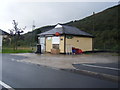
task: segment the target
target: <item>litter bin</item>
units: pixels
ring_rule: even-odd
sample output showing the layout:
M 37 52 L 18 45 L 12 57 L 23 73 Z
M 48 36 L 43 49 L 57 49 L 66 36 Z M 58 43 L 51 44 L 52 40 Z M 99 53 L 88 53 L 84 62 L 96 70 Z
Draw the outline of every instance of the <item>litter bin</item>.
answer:
M 41 53 L 41 45 L 37 44 L 37 49 L 36 53 L 42 54 Z

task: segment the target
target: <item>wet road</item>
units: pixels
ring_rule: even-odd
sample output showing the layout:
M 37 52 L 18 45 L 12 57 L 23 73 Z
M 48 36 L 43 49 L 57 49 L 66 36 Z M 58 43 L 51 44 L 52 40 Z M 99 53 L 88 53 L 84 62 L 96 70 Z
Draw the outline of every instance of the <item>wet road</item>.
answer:
M 14 88 L 114 88 L 112 87 L 117 88 L 119 84 L 108 81 L 102 80 L 95 78 L 90 77 L 77 74 L 60 70 L 57 70 L 45 67 L 32 64 L 28 63 L 17 62 L 16 60 L 21 60 L 26 57 L 17 56 L 8 54 L 3 54 L 2 57 L 2 81 L 8 85 Z
M 119 76 L 120 74 L 120 69 L 119 68 L 120 64 L 118 63 L 105 63 L 107 64 L 101 63 L 92 63 L 94 64 L 90 63 L 92 64 L 86 63 L 84 64 L 73 64 L 73 65 L 76 69 L 80 69 L 94 72 L 107 74 L 112 75 Z
M 0 84 L 0 90 L 2 89 L 2 86 Z

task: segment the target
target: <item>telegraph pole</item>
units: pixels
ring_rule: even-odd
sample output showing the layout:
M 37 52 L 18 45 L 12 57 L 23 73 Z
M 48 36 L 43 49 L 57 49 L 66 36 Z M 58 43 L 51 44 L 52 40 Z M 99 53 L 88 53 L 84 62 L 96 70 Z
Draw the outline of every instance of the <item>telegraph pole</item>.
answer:
M 93 32 L 92 33 L 94 37 L 95 33 L 94 35 L 95 28 L 95 12 L 93 12 Z M 95 43 L 94 45 L 94 40 L 93 38 L 93 43 L 92 48 L 93 46 L 93 50 L 94 52 L 94 47 Z
M 93 12 L 93 32 L 94 34 L 95 26 L 95 12 Z
M 33 32 L 35 28 L 35 21 L 33 19 L 32 31 L 32 38 L 33 36 L 32 41 L 32 45 L 31 43 L 32 47 L 32 51 L 33 51 L 34 43 L 34 32 Z

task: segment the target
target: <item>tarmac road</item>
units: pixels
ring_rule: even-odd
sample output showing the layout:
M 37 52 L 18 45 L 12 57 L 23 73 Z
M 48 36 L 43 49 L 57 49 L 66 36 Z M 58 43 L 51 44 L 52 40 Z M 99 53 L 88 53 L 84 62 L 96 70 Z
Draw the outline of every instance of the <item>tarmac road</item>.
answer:
M 120 75 L 120 69 L 119 68 L 120 64 L 118 63 L 104 63 L 106 64 L 102 63 L 92 63 L 94 64 L 90 63 L 84 63 L 86 64 L 82 63 L 84 64 L 73 64 L 73 65 L 76 69 L 80 69 L 94 72 L 107 74 L 111 75 L 118 76 Z
M 0 84 L 0 90 L 2 89 L 2 86 Z
M 17 62 L 16 60 L 21 60 L 27 57 L 23 57 L 14 55 L 7 54 L 3 54 L 2 57 L 2 82 L 3 82 L 13 88 L 118 88 L 118 83 L 116 83 L 108 81 L 102 80 L 95 78 L 87 76 L 80 75 L 75 73 L 68 72 L 60 70 L 57 70 L 41 66 L 40 66 L 33 64 L 21 62 Z

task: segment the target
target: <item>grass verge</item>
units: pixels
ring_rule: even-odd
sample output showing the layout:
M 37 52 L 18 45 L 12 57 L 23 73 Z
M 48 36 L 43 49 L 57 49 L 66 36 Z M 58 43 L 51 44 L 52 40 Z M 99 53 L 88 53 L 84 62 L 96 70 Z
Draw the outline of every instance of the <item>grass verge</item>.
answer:
M 18 48 L 17 50 L 13 50 L 13 48 L 2 48 L 2 53 L 31 53 L 35 51 L 36 50 L 32 50 L 31 48 Z

